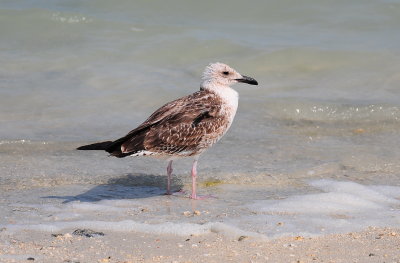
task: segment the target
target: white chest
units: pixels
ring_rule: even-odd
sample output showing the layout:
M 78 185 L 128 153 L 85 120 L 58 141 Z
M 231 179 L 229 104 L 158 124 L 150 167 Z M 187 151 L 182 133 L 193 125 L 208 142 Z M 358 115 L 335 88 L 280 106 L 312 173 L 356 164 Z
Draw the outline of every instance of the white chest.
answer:
M 229 87 L 223 87 L 225 88 L 220 88 L 215 91 L 220 97 L 223 101 L 222 109 L 227 116 L 229 116 L 230 122 L 231 123 L 232 123 L 238 107 L 238 102 L 239 96 L 237 92 L 231 88 Z

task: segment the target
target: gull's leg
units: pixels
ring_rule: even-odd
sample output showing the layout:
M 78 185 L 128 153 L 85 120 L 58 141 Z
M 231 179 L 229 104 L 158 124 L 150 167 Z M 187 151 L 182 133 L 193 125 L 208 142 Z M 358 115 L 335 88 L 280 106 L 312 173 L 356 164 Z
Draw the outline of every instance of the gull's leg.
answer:
M 196 192 L 196 185 L 197 169 L 197 159 L 195 159 L 192 166 L 192 172 L 191 170 L 192 180 L 192 194 L 190 196 L 191 199 L 198 199 Z
M 189 197 L 189 198 L 197 200 L 202 200 L 210 198 L 216 198 L 216 197 L 211 195 L 201 196 L 197 195 L 196 191 L 196 187 L 197 169 L 197 165 L 198 159 L 196 158 L 193 163 L 192 168 L 191 174 L 192 176 L 192 193 Z
M 171 176 L 173 171 L 172 164 L 172 162 L 174 161 L 170 160 L 168 165 L 167 168 L 167 190 L 166 195 L 171 195 L 171 189 L 170 191 L 171 185 Z

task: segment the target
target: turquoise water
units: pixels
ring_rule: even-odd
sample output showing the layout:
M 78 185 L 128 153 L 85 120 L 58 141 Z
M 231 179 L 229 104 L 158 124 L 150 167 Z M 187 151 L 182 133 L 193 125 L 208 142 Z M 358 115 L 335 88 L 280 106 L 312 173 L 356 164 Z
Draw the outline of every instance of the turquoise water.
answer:
M 319 191 L 304 181 L 324 178 L 370 185 L 399 185 L 400 153 L 400 1 L 206 1 L 198 2 L 176 1 L 88 1 L 0 1 L 0 188 L 11 195 L 6 204 L 17 202 L 12 196 L 35 190 L 36 196 L 48 196 L 49 187 L 56 187 L 61 192 L 72 185 L 116 184 L 164 188 L 166 163 L 157 160 L 137 158 L 119 160 L 100 153 L 77 152 L 73 149 L 85 143 L 119 138 L 144 121 L 153 111 L 166 102 L 198 90 L 202 71 L 207 64 L 218 61 L 229 64 L 243 74 L 256 78 L 260 86 L 235 85 L 240 95 L 239 109 L 232 128 L 223 139 L 199 160 L 199 182 L 218 182 L 223 184 L 208 188 L 201 185 L 200 192 L 217 192 L 221 196 L 250 202 L 268 198 L 270 192 L 253 197 L 252 185 L 272 187 L 278 196 Z M 181 160 L 175 166 L 175 187 L 189 189 L 191 160 Z M 228 184 L 237 184 L 241 190 L 234 196 Z

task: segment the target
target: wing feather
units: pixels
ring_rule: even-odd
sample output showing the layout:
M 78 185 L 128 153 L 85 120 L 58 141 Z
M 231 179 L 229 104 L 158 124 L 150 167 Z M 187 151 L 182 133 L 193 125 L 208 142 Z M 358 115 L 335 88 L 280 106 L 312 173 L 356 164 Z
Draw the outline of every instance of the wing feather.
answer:
M 162 154 L 175 154 L 184 152 L 188 155 L 193 154 L 200 149 L 209 147 L 209 143 L 213 143 L 219 139 L 219 135 L 223 133 L 226 128 L 226 117 L 221 112 L 221 103 L 218 97 L 214 93 L 203 91 L 198 92 L 171 102 L 166 104 L 153 113 L 147 120 L 138 127 L 130 132 L 122 140 L 120 146 L 122 154 L 129 155 L 138 151 L 144 150 Z

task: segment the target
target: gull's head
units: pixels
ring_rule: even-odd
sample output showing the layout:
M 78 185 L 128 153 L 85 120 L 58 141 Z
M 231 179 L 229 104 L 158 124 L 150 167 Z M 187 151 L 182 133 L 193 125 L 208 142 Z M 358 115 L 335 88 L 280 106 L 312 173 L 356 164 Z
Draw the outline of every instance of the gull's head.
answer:
M 221 63 L 210 63 L 206 68 L 204 72 L 202 77 L 203 81 L 201 86 L 205 88 L 207 87 L 224 86 L 230 86 L 238 82 L 247 83 L 253 85 L 258 85 L 257 81 L 253 78 L 242 75 L 228 65 Z

